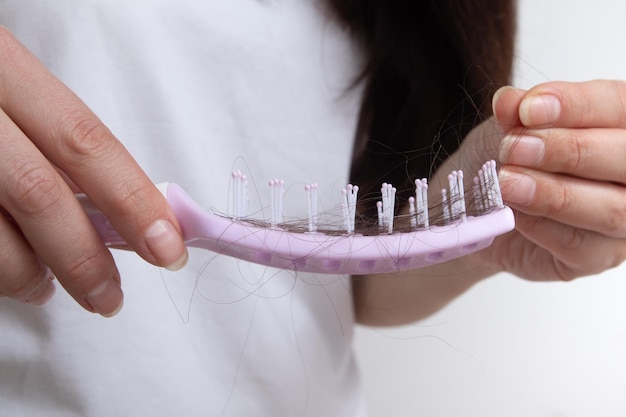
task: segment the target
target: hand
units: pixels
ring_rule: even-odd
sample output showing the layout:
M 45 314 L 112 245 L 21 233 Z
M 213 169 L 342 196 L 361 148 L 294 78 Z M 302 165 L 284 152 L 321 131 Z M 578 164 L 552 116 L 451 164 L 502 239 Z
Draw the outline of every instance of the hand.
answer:
M 530 280 L 570 280 L 580 276 L 598 273 L 620 264 L 626 257 L 626 111 L 626 83 L 611 81 L 594 81 L 586 83 L 547 83 L 526 91 L 505 87 L 494 96 L 494 117 L 485 121 L 470 132 L 459 149 L 444 162 L 430 182 L 445 187 L 447 182 L 447 174 L 455 168 L 474 174 L 486 160 L 499 157 L 501 184 L 504 201 L 516 211 L 516 229 L 499 237 L 490 247 L 462 258 L 413 271 L 406 271 L 395 276 L 377 275 L 360 277 L 353 282 L 356 318 L 359 322 L 371 325 L 397 325 L 412 322 L 432 314 L 479 281 L 499 271 L 506 271 Z
M 87 310 L 109 316 L 120 310 L 123 301 L 119 274 L 112 257 L 73 195 L 77 191 L 85 192 L 136 252 L 151 263 L 172 268 L 182 267 L 186 259 L 186 250 L 182 241 L 178 224 L 166 201 L 122 145 L 85 105 L 56 78 L 4 28 L 0 27 L 0 161 L 0 295 L 33 304 L 43 304 L 53 295 L 55 286 L 52 277 L 56 277 L 66 290 Z
M 584 83 L 551 82 L 537 86 L 528 91 L 505 88 L 499 91 L 494 98 L 494 112 L 497 120 L 507 133 L 499 148 L 499 157 L 501 164 L 500 177 L 504 201 L 516 211 L 516 231 L 499 238 L 492 247 L 478 254 L 481 259 L 524 278 L 535 280 L 569 280 L 581 276 L 598 273 L 618 265 L 626 258 L 626 111 L 626 82 L 598 80 Z

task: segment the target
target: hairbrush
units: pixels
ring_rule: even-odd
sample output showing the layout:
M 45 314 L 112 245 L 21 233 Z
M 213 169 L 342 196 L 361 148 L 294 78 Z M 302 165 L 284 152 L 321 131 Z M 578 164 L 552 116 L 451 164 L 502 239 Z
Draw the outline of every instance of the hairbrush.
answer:
M 271 216 L 269 220 L 256 220 L 247 217 L 247 179 L 239 170 L 232 173 L 233 206 L 231 215 L 224 215 L 201 208 L 178 184 L 165 183 L 157 185 L 171 206 L 180 224 L 186 245 L 211 251 L 266 266 L 303 272 L 353 275 L 386 273 L 415 269 L 460 257 L 489 246 L 497 236 L 513 229 L 515 224 L 512 210 L 503 204 L 494 161 L 488 161 L 478 172 L 471 185 L 471 202 L 467 205 L 463 171 L 453 171 L 448 177 L 449 187 L 441 190 L 440 215 L 435 223 L 429 210 L 427 179 L 415 180 L 415 195 L 408 198 L 408 214 L 396 215 L 396 189 L 390 184 L 382 183 L 381 198 L 376 204 L 378 216 L 376 224 L 365 231 L 358 230 L 356 211 L 358 186 L 348 184 L 342 191 L 340 208 L 343 225 L 342 229 L 329 229 L 322 227 L 317 209 L 317 183 L 305 186 L 310 217 L 302 225 L 296 226 L 283 221 L 283 205 L 284 181 L 276 179 L 269 181 Z M 122 246 L 127 244 L 112 227 L 107 218 L 91 204 L 83 194 L 78 197 L 105 244 L 109 246 Z M 393 225 L 399 222 L 407 224 L 401 229 Z

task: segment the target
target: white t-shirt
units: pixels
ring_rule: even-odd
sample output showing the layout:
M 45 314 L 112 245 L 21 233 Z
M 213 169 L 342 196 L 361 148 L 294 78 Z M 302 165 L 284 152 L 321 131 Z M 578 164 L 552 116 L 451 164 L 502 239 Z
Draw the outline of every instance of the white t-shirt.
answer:
M 360 90 L 346 90 L 359 71 L 359 56 L 348 36 L 329 16 L 318 1 L 288 0 L 124 0 L 0 0 L 0 20 L 103 119 L 155 182 L 171 181 L 180 184 L 200 205 L 227 211 L 230 172 L 238 167 L 252 178 L 251 205 L 268 205 L 267 179 L 278 177 L 287 182 L 286 215 L 305 217 L 304 183 L 319 182 L 321 207 L 336 204 L 347 177 Z M 361 416 L 366 414 L 351 346 L 354 321 L 349 277 L 299 274 L 266 268 L 206 252 L 193 252 L 190 267 L 181 273 L 172 273 L 150 266 L 131 253 L 115 252 L 125 290 L 125 308 L 112 320 L 86 313 L 61 289 L 47 306 L 39 308 L 0 298 L 0 414 L 10 416 Z

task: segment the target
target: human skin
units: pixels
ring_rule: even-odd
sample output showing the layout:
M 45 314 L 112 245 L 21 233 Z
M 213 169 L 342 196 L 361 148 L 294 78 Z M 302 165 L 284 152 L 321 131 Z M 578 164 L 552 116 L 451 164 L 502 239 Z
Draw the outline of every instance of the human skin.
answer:
M 431 314 L 481 280 L 503 270 L 530 280 L 566 280 L 597 273 L 620 264 L 626 256 L 626 172 L 623 166 L 626 144 L 621 138 L 626 128 L 626 82 L 599 80 L 582 83 L 546 83 L 525 91 L 506 87 L 494 96 L 494 117 L 485 121 L 470 133 L 458 151 L 447 160 L 433 180 L 438 181 L 439 173 L 459 168 L 472 173 L 487 159 L 499 159 L 504 201 L 516 211 L 516 230 L 501 237 L 488 249 L 447 263 L 391 276 L 363 276 L 354 278 L 354 296 L 357 321 L 375 325 L 389 325 L 416 321 Z M 44 304 L 54 293 L 53 276 L 86 309 L 109 317 L 121 309 L 123 297 L 119 273 L 110 254 L 72 194 L 84 191 L 136 252 L 150 263 L 174 269 L 182 267 L 188 258 L 177 221 L 166 201 L 122 145 L 90 110 L 5 29 L 0 27 L 0 138 L 0 272 L 0 294 L 30 304 Z
M 626 168 L 623 161 L 626 154 L 626 82 L 610 80 L 596 80 L 581 83 L 551 82 L 536 86 L 527 91 L 506 87 L 496 93 L 493 100 L 494 116 L 472 131 L 458 151 L 441 167 L 440 172 L 461 168 L 473 173 L 486 160 L 493 158 L 499 160 L 499 174 L 504 202 L 515 210 L 516 222 L 515 230 L 497 238 L 490 248 L 444 264 L 391 276 L 355 277 L 354 282 L 356 320 L 371 325 L 395 325 L 415 321 L 432 314 L 479 281 L 502 270 L 532 281 L 569 280 L 601 272 L 621 264 L 626 257 Z
M 85 192 L 137 253 L 150 263 L 175 269 L 182 267 L 186 260 L 186 251 L 177 221 L 164 198 L 122 145 L 84 103 L 46 69 L 6 28 L 0 28 L 0 150 L 0 295 L 33 304 L 44 304 L 55 292 L 54 277 L 81 306 L 90 311 L 109 317 L 118 312 L 124 302 L 119 273 L 110 252 L 104 245 L 74 196 L 75 191 Z

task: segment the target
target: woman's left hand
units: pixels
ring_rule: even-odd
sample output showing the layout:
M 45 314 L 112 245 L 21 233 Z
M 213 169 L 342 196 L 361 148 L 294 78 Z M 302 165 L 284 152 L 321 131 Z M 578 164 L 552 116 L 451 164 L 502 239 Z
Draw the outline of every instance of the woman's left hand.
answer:
M 506 134 L 499 147 L 500 179 L 505 203 L 516 210 L 516 230 L 498 238 L 492 247 L 477 254 L 481 260 L 524 278 L 534 280 L 570 280 L 580 276 L 595 274 L 616 266 L 626 259 L 626 82 L 601 80 L 580 83 L 549 82 L 525 91 L 504 87 L 494 97 L 494 115 Z
M 386 275 L 360 277 L 353 282 L 357 321 L 371 325 L 397 325 L 421 319 L 437 311 L 477 282 L 499 271 L 505 271 L 529 280 L 540 281 L 568 280 L 601 272 L 618 265 L 626 258 L 626 82 L 606 81 L 593 81 L 584 83 L 550 82 L 525 91 L 504 87 L 494 97 L 494 116 L 472 130 L 456 153 L 447 159 L 430 182 L 445 185 L 448 174 L 453 168 L 475 173 L 487 159 L 499 158 L 501 187 L 505 203 L 515 210 L 516 226 L 514 230 L 498 237 L 491 246 L 468 256 L 417 270 L 400 273 L 393 279 Z

